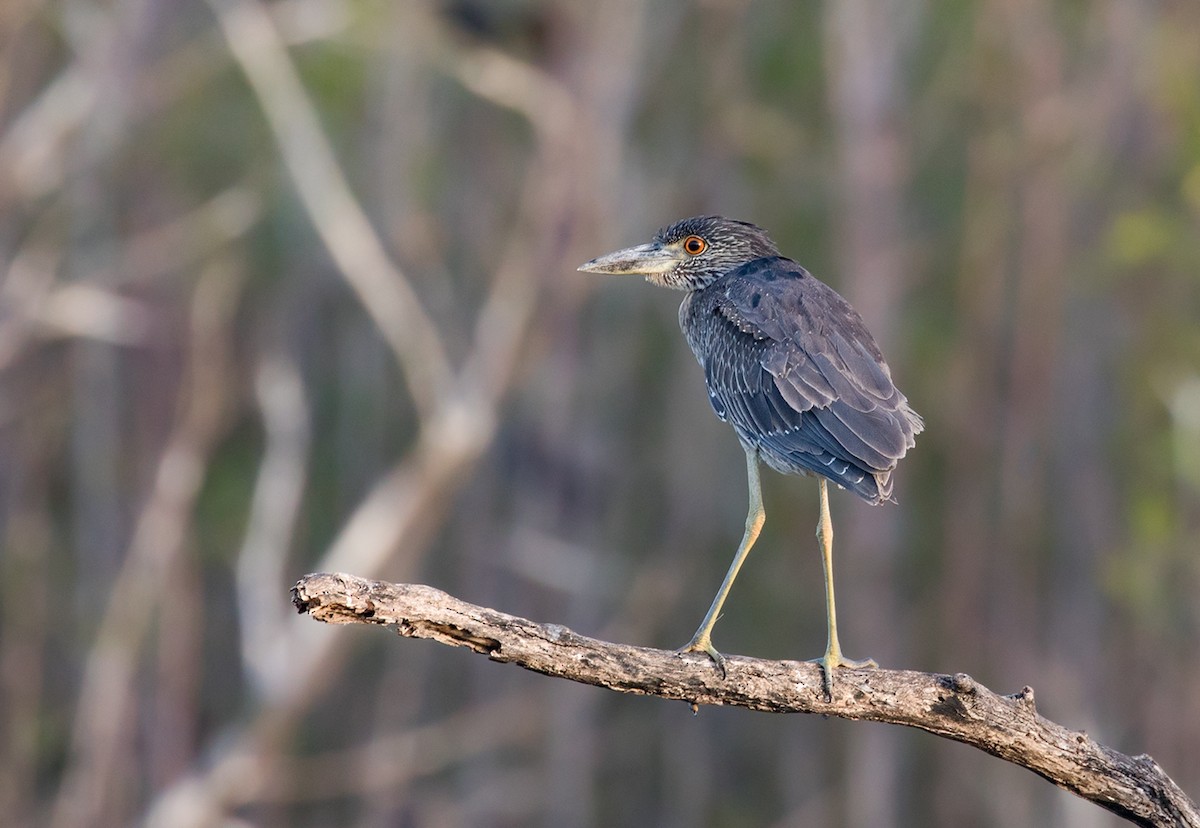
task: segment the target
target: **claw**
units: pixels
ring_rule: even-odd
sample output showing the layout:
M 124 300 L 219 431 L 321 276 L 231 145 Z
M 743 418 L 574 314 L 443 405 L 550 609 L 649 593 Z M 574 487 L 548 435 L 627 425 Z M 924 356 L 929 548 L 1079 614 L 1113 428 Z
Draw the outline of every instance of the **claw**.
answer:
M 820 664 L 823 674 L 823 685 L 826 702 L 832 702 L 833 674 L 834 668 L 842 667 L 852 669 L 878 669 L 878 664 L 872 659 L 854 660 L 843 657 L 840 652 L 835 652 L 828 650 L 822 658 L 812 659 L 808 663 Z
M 712 644 L 710 639 L 706 636 L 697 635 L 687 644 L 675 651 L 680 654 L 691 652 L 706 654 L 720 671 L 723 679 L 727 677 L 726 668 L 726 659 Z

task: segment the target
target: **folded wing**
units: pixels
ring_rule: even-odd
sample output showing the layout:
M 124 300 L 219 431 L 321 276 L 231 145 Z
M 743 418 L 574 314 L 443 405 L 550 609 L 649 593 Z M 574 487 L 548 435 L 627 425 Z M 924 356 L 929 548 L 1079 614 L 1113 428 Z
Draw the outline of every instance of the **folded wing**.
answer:
M 841 296 L 786 258 L 769 258 L 753 261 L 716 281 L 680 309 L 686 335 L 704 369 L 714 411 L 734 426 L 743 442 L 756 448 L 766 463 L 784 473 L 807 472 L 819 474 L 875 503 L 892 498 L 890 474 L 923 427 L 922 421 L 893 383 L 886 362 L 859 315 Z

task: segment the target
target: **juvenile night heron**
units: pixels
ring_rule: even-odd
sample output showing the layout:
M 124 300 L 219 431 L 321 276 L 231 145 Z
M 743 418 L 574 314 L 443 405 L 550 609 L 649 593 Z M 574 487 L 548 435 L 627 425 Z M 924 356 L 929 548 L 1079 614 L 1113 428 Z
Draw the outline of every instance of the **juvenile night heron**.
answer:
M 651 242 L 611 253 L 583 264 L 581 271 L 611 274 L 640 274 L 656 285 L 687 291 L 679 310 L 680 326 L 705 375 L 710 401 L 718 417 L 733 426 L 746 453 L 750 504 L 740 545 L 711 606 L 692 639 L 680 650 L 706 653 L 724 671 L 724 658 L 711 643 L 711 633 L 733 582 L 765 520 L 759 481 L 759 460 L 781 473 L 817 475 L 820 495 L 819 537 L 824 571 L 828 638 L 822 664 L 825 694 L 831 697 L 834 667 L 876 667 L 872 660 L 855 661 L 843 657 L 837 634 L 832 564 L 832 529 L 828 504 L 827 480 L 852 491 L 874 505 L 893 499 L 891 474 L 923 428 L 923 421 L 893 383 L 887 364 L 860 316 L 839 294 L 780 253 L 765 231 L 753 224 L 712 216 L 684 219 L 659 231 Z

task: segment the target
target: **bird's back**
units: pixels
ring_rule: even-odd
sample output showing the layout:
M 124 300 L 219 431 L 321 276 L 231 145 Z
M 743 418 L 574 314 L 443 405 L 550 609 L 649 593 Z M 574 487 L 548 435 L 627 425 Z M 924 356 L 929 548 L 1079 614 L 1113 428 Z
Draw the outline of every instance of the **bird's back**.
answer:
M 756 449 L 765 463 L 783 473 L 817 473 L 875 503 L 891 499 L 891 472 L 922 429 L 922 421 L 892 381 L 887 364 L 860 316 L 841 296 L 789 259 L 767 256 L 736 268 L 700 290 L 688 294 L 680 308 L 680 325 L 705 374 L 711 404 L 719 417 L 733 426 L 744 444 Z

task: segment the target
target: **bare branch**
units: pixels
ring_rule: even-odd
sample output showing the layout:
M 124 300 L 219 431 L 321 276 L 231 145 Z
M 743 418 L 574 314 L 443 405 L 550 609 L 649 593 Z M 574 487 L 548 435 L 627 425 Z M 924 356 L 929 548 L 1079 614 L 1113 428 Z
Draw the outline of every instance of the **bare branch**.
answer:
M 691 704 L 735 705 L 768 712 L 802 712 L 905 725 L 968 744 L 1030 770 L 1053 783 L 1141 826 L 1200 826 L 1200 811 L 1150 756 L 1126 756 L 1038 715 L 1031 687 L 1011 696 L 998 695 L 962 673 L 953 676 L 887 669 L 839 670 L 831 701 L 825 701 L 820 668 L 813 663 L 729 657 L 724 677 L 703 656 L 615 644 L 581 636 L 559 625 L 541 624 L 459 600 L 432 587 L 375 581 L 342 574 L 319 573 L 304 577 L 293 587 L 293 604 L 314 618 L 331 623 L 367 623 L 394 627 L 402 635 L 467 647 L 497 661 L 513 663 L 536 672 L 624 692 L 686 701 Z

